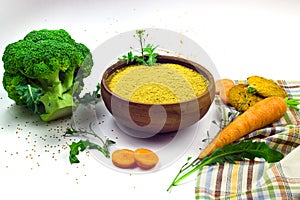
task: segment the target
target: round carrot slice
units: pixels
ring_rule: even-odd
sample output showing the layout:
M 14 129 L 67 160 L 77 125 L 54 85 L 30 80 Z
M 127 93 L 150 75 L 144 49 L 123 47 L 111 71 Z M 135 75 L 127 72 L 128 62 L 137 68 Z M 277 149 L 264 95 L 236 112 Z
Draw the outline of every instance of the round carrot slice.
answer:
M 112 154 L 112 163 L 116 166 L 120 168 L 133 168 L 135 165 L 134 151 L 127 149 L 121 149 L 114 151 Z
M 157 155 L 157 154 L 152 151 L 148 149 L 143 148 L 139 148 L 134 151 L 134 155 L 135 161 L 137 165 L 138 166 L 143 169 L 150 169 L 152 168 L 158 163 L 159 159 Z

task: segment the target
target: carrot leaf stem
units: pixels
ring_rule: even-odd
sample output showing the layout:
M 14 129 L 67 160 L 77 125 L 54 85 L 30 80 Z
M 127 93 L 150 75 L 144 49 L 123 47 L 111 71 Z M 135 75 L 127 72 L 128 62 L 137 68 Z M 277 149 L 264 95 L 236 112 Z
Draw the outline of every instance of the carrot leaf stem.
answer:
M 297 111 L 299 111 L 298 105 L 300 104 L 299 100 L 295 99 L 290 99 L 286 98 L 284 99 L 289 109 L 290 108 L 291 108 Z
M 276 150 L 269 148 L 265 142 L 255 142 L 251 140 L 247 140 L 245 141 L 241 141 L 237 143 L 231 143 L 221 148 L 216 149 L 210 156 L 206 156 L 201 161 L 198 157 L 190 163 L 188 158 L 188 162 L 183 165 L 166 191 L 170 191 L 173 186 L 177 186 L 180 182 L 195 172 L 203 168 L 204 166 L 216 164 L 224 164 L 225 162 L 234 164 L 236 160 L 237 161 L 247 159 L 254 160 L 256 157 L 266 159 L 264 160 L 270 163 L 273 162 L 277 162 L 281 160 L 284 156 L 282 153 Z

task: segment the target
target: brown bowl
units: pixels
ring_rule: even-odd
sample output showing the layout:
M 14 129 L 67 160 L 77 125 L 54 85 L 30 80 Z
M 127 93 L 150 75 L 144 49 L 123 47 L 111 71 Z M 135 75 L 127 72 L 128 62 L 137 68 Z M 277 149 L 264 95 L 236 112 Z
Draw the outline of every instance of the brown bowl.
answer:
M 215 94 L 215 83 L 212 74 L 206 69 L 200 65 L 194 62 L 181 58 L 169 56 L 157 56 L 157 63 L 172 63 L 181 65 L 195 70 L 202 74 L 209 82 L 208 89 L 201 95 L 193 99 L 184 102 L 165 104 L 152 104 L 133 102 L 116 95 L 108 88 L 107 79 L 111 74 L 117 70 L 128 66 L 125 61 L 120 61 L 109 67 L 104 73 L 101 82 L 101 94 L 105 105 L 118 124 L 128 129 L 136 132 L 149 133 L 150 136 L 160 133 L 173 132 L 190 126 L 200 120 L 208 111 L 213 101 Z

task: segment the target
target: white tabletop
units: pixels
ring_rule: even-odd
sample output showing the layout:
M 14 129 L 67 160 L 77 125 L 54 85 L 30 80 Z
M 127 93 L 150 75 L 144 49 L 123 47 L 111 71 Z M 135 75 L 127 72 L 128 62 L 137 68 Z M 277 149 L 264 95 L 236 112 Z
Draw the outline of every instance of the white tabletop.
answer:
M 168 29 L 183 34 L 196 42 L 202 47 L 212 60 L 222 78 L 243 79 L 250 75 L 260 75 L 268 78 L 294 80 L 299 79 L 300 26 L 300 2 L 295 0 L 283 0 L 225 1 L 218 0 L 210 1 L 199 0 L 171 1 L 154 0 L 150 1 L 98 1 L 94 0 L 76 1 L 65 0 L 61 1 L 36 1 L 32 0 L 24 1 L 11 0 L 7 1 L 2 0 L 0 9 L 1 17 L 0 52 L 4 51 L 5 46 L 20 39 L 33 29 L 57 29 L 62 28 L 68 31 L 75 40 L 86 44 L 92 51 L 108 39 L 127 31 L 146 28 L 159 28 Z M 12 100 L 7 99 L 7 94 L 1 86 L 0 93 L 1 114 L 0 119 L 0 195 L 6 199 L 86 199 L 90 198 L 129 199 L 194 199 L 194 193 L 195 181 L 191 180 L 185 184 L 174 188 L 171 193 L 165 192 L 168 186 L 188 156 L 197 156 L 197 142 L 193 142 L 191 146 L 181 158 L 166 168 L 153 173 L 141 174 L 133 174 L 121 173 L 104 166 L 87 153 L 80 154 L 80 164 L 71 165 L 68 160 L 68 145 L 59 139 L 67 122 L 59 121 L 46 126 L 42 129 L 37 118 L 33 117 L 14 105 Z M 2 81 L 3 68 L 1 67 L 0 77 Z

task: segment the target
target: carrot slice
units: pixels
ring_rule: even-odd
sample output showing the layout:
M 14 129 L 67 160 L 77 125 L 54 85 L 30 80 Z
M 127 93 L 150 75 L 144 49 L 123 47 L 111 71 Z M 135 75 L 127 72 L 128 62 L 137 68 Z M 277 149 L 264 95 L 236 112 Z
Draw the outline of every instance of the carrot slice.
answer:
M 148 149 L 143 148 L 139 148 L 134 151 L 134 155 L 135 161 L 137 165 L 138 166 L 143 169 L 150 169 L 152 168 L 158 163 L 159 159 L 157 155 L 157 154 L 152 151 Z
M 135 165 L 134 151 L 127 149 L 121 149 L 114 151 L 112 154 L 112 163 L 116 166 L 120 168 L 133 168 Z

